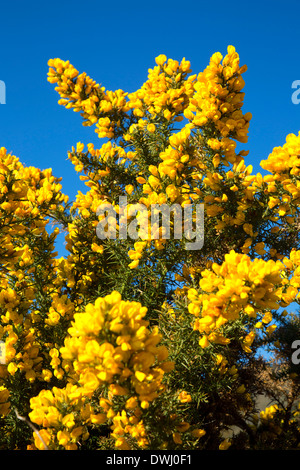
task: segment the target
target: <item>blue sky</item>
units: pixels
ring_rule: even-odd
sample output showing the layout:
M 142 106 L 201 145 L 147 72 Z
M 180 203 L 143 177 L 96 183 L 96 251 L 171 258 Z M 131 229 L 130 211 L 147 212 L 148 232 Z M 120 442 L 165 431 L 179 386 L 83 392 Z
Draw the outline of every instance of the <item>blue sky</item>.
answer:
M 247 63 L 244 111 L 254 114 L 250 126 L 249 142 L 243 146 L 250 151 L 246 161 L 259 171 L 259 161 L 267 157 L 274 146 L 282 145 L 287 134 L 291 132 L 298 134 L 300 127 L 300 105 L 292 104 L 292 83 L 300 78 L 299 20 L 300 1 L 257 1 L 247 2 L 235 1 L 227 2 L 216 0 L 212 2 L 191 0 L 187 2 L 156 0 L 147 3 L 137 2 L 108 2 L 91 0 L 87 2 L 56 0 L 48 2 L 23 1 L 1 2 L 0 53 L 0 79 L 6 84 L 6 105 L 0 105 L 0 144 L 19 157 L 23 164 L 45 168 L 52 167 L 54 175 L 63 177 L 63 191 L 74 199 L 78 189 L 86 188 L 79 180 L 66 154 L 77 142 L 101 144 L 93 128 L 82 127 L 80 115 L 57 105 L 58 96 L 53 85 L 47 82 L 48 60 L 57 57 L 69 61 L 81 72 L 85 72 L 108 89 L 122 89 L 130 92 L 140 87 L 147 77 L 148 68 L 154 67 L 154 58 L 163 52 L 169 58 L 180 60 L 184 57 L 191 61 L 192 73 L 198 73 L 206 67 L 212 54 L 219 50 L 224 56 L 228 45 L 234 45 L 240 55 L 241 64 Z

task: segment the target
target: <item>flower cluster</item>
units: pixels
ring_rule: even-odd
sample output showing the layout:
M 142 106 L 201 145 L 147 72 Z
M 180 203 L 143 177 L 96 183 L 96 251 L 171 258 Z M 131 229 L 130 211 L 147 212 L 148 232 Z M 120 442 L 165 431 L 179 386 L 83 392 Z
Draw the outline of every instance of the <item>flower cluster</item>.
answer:
M 205 127 L 213 126 L 215 130 L 215 135 L 207 141 L 208 146 L 221 158 L 222 153 L 224 155 L 223 159 L 232 163 L 235 161 L 234 150 L 235 144 L 232 138 L 244 143 L 247 142 L 247 137 L 251 113 L 242 114 L 241 108 L 243 103 L 244 93 L 241 91 L 245 84 L 242 75 L 248 67 L 239 65 L 239 56 L 233 46 L 228 46 L 228 52 L 224 59 L 221 53 L 215 53 L 211 58 L 208 67 L 198 75 L 196 83 L 194 85 L 195 93 L 191 99 L 189 104 L 184 113 L 185 116 L 194 126 Z
M 17 157 L 8 153 L 6 149 L 2 147 L 0 150 L 0 201 L 1 237 L 0 260 L 3 265 L 9 268 L 14 266 L 21 256 L 20 266 L 30 265 L 32 261 L 31 251 L 28 245 L 17 241 L 19 237 L 23 236 L 30 230 L 34 236 L 42 236 L 45 231 L 45 227 L 48 222 L 43 218 L 52 211 L 54 212 L 62 210 L 62 205 L 68 201 L 68 197 L 61 193 L 61 178 L 55 178 L 52 174 L 52 169 L 47 169 L 42 171 L 33 167 L 24 167 Z
M 39 431 L 43 441 L 35 434 L 35 446 L 41 450 L 45 444 L 50 448 L 76 449 L 78 440 L 87 439 L 88 435 L 87 425 L 100 425 L 106 423 L 111 424 L 112 434 L 117 448 L 130 448 L 126 436 L 134 439 L 140 447 L 146 447 L 148 443 L 142 418 L 143 410 L 147 410 L 151 403 L 164 389 L 162 381 L 165 372 L 172 370 L 173 364 L 167 360 L 168 352 L 164 346 L 158 346 L 161 336 L 155 328 L 151 333 L 144 318 L 146 311 L 139 303 L 122 301 L 119 292 L 114 292 L 110 295 L 96 300 L 95 304 L 88 304 L 84 311 L 75 315 L 64 345 L 59 351 L 53 347 L 50 352 L 51 365 L 55 370 L 54 375 L 61 379 L 66 371 L 74 385 L 68 384 L 65 389 L 42 390 L 37 397 L 31 399 L 32 412 L 28 415 L 33 422 L 45 428 Z M 96 394 L 100 397 L 97 407 L 91 405 L 91 398 Z
M 247 255 L 236 253 L 232 250 L 229 254 L 225 254 L 225 261 L 220 265 L 213 263 L 210 269 L 202 271 L 198 290 L 192 288 L 188 290 L 189 312 L 195 316 L 194 329 L 201 333 L 199 344 L 204 348 L 209 346 L 210 342 L 218 344 L 230 344 L 230 339 L 223 333 L 224 325 L 231 321 L 237 321 L 242 314 L 258 320 L 261 315 L 263 324 L 270 324 L 272 317 L 270 310 L 280 308 L 283 290 L 281 272 L 285 269 L 280 261 L 264 261 L 260 259 L 251 260 Z M 255 331 L 251 330 L 246 336 L 242 337 L 242 347 L 247 352 L 251 352 L 251 345 L 255 337 Z M 269 325 L 266 331 L 270 332 L 277 325 Z M 263 326 L 258 321 L 256 327 Z
M 2 386 L 1 388 L 0 386 L 0 416 L 4 417 L 5 416 L 9 413 L 10 409 L 10 403 L 8 399 L 10 394 L 9 390 Z
M 75 314 L 72 324 L 68 331 L 70 336 L 65 341 L 65 345 L 61 350 L 62 356 L 66 359 L 72 359 L 75 371 L 79 376 L 79 382 L 83 382 L 87 390 L 93 391 L 94 386 L 98 387 L 100 383 L 105 382 L 112 383 L 115 375 L 119 376 L 120 383 L 126 382 L 129 377 L 134 386 L 141 402 L 151 400 L 151 395 L 155 396 L 160 385 L 160 379 L 159 375 L 163 370 L 157 370 L 158 376 L 152 369 L 157 359 L 162 368 L 168 368 L 170 364 L 162 362 L 166 359 L 167 353 L 165 347 L 156 345 L 160 342 L 161 336 L 155 327 L 151 333 L 147 327 L 149 323 L 144 319 L 147 309 L 137 302 L 122 301 L 121 296 L 117 291 L 105 297 L 97 299 L 94 305 L 88 303 L 84 312 Z M 147 380 L 143 383 L 151 371 L 152 392 L 147 392 Z M 92 380 L 89 388 L 82 375 L 89 371 L 88 377 Z M 130 365 L 134 370 L 130 371 L 126 364 Z M 156 374 L 159 380 L 154 380 Z
M 96 131 L 100 137 L 106 137 L 110 138 L 114 136 L 114 117 L 119 113 L 128 111 L 128 105 L 125 98 L 127 94 L 121 90 L 113 91 L 105 91 L 105 88 L 100 86 L 85 73 L 80 74 L 69 62 L 57 58 L 48 60 L 49 69 L 48 78 L 49 83 L 58 84 L 55 88 L 62 98 L 58 102 L 68 109 L 72 109 L 76 112 L 80 112 L 81 116 L 84 118 L 83 125 L 90 126 L 96 123 L 97 127 Z M 112 124 L 110 117 L 112 117 Z
M 275 147 L 267 159 L 261 162 L 262 168 L 271 172 L 259 180 L 255 181 L 255 185 L 264 187 L 269 197 L 268 202 L 269 208 L 274 210 L 275 215 L 282 217 L 289 216 L 286 220 L 291 220 L 291 216 L 295 215 L 297 211 L 296 207 L 299 202 L 300 194 L 299 170 L 300 158 L 300 132 L 297 136 L 293 134 L 289 134 L 286 139 L 286 143 L 281 147 Z
M 31 421 L 44 428 L 39 431 L 40 436 L 35 432 L 34 437 L 35 447 L 40 450 L 45 450 L 45 445 L 50 449 L 59 449 L 74 450 L 78 448 L 76 443 L 80 437 L 83 441 L 88 438 L 88 432 L 85 425 L 94 418 L 89 405 L 85 404 L 86 400 L 75 385 L 68 384 L 63 390 L 55 387 L 50 390 L 43 390 L 35 397 L 30 400 L 30 404 L 32 411 L 28 414 Z
M 142 119 L 147 112 L 154 119 L 161 113 L 166 121 L 170 121 L 176 119 L 178 115 L 184 110 L 188 103 L 189 98 L 194 91 L 193 84 L 195 76 L 189 76 L 187 79 L 187 75 L 190 71 L 190 62 L 183 58 L 181 62 L 172 59 L 168 59 L 163 53 L 156 58 L 156 65 L 153 69 L 149 69 L 148 79 L 141 88 L 135 92 L 128 95 L 129 100 L 128 104 L 129 108 L 133 110 L 134 115 Z M 147 128 L 152 132 L 153 128 Z

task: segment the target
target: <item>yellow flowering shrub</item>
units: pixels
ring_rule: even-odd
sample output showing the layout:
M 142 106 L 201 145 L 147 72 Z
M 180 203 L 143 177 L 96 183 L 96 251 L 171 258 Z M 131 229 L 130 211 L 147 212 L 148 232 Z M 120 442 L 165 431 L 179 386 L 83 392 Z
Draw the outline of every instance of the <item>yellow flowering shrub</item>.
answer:
M 243 110 L 246 65 L 241 65 L 237 50 L 231 44 L 224 56 L 219 52 L 214 53 L 204 71 L 193 74 L 190 62 L 184 58 L 180 61 L 159 54 L 141 87 L 133 92 L 107 89 L 66 61 L 56 58 L 49 60 L 48 80 L 59 94 L 59 104 L 80 114 L 85 126 L 93 126 L 100 143 L 72 143 L 67 157 L 87 190 L 78 192 L 73 202 L 62 191 L 61 179 L 52 175 L 52 170 L 27 167 L 4 148 L 0 151 L 0 449 L 39 450 L 125 450 L 154 449 L 161 450 L 294 449 L 300 446 L 299 400 L 300 386 L 299 365 L 292 361 L 291 347 L 300 336 L 299 315 L 292 315 L 286 310 L 297 303 L 300 283 L 299 207 L 300 190 L 299 173 L 300 135 L 291 134 L 260 163 L 265 174 L 254 174 L 248 150 L 236 150 L 247 142 L 252 113 Z M 56 249 L 59 232 L 64 232 L 66 254 L 59 258 Z M 271 400 L 268 407 L 259 410 L 258 400 L 263 395 Z M 277 366 L 261 355 L 261 348 L 270 353 Z M 198 235 L 199 213 L 205 216 Z
M 226 256 L 221 266 L 213 262 L 211 269 L 202 270 L 199 285 L 199 292 L 194 288 L 189 289 L 187 295 L 190 302 L 188 306 L 189 312 L 196 317 L 193 328 L 201 333 L 199 344 L 203 347 L 207 347 L 210 342 L 224 344 L 229 344 L 231 340 L 222 333 L 227 330 L 225 326 L 229 321 L 237 320 L 241 317 L 248 316 L 266 324 L 270 323 L 272 319 L 270 312 L 265 313 L 266 309 L 278 309 L 283 295 L 282 277 L 280 271 L 284 271 L 284 267 L 280 261 L 256 259 L 252 261 L 247 255 L 235 253 L 232 249 Z M 252 331 L 242 338 L 242 347 L 247 352 L 251 352 L 250 348 L 256 333 Z M 251 324 L 251 319 L 246 321 Z

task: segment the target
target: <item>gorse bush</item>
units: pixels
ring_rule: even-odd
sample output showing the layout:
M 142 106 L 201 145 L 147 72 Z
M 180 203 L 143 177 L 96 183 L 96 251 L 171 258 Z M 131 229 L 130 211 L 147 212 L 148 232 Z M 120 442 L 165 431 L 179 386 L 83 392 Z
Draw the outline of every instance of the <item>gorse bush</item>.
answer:
M 252 113 L 242 111 L 245 65 L 241 67 L 238 52 L 230 45 L 225 56 L 215 52 L 204 72 L 192 74 L 189 60 L 176 61 L 160 55 L 142 87 L 134 93 L 107 90 L 84 73 L 79 73 L 68 61 L 50 59 L 48 78 L 60 95 L 59 104 L 80 113 L 84 126 L 93 126 L 104 143 L 98 149 L 92 144 L 77 143 L 67 155 L 89 190 L 84 195 L 80 190 L 72 203 L 62 191 L 61 179 L 53 176 L 51 169 L 41 170 L 23 165 L 18 158 L 0 148 L 0 175 L 0 339 L 4 345 L 0 367 L 0 449 L 83 449 L 235 449 L 298 448 L 300 441 L 300 427 L 297 403 L 300 388 L 299 369 L 289 358 L 290 342 L 300 338 L 299 322 L 284 309 L 297 301 L 300 283 L 299 218 L 300 184 L 300 135 L 289 134 L 283 147 L 277 147 L 261 164 L 267 175 L 253 174 L 246 160 L 248 151 L 236 149 L 246 142 Z M 197 224 L 197 208 L 204 204 L 204 222 L 201 249 L 188 249 L 196 231 L 176 236 L 178 213 L 169 211 L 169 234 L 160 220 L 150 225 L 152 208 L 162 207 L 192 208 L 190 223 Z M 59 231 L 64 231 L 67 255 L 58 259 L 55 245 Z M 280 361 L 273 365 L 258 354 L 262 346 Z M 261 410 L 257 399 L 262 395 L 270 399 L 269 407 Z M 137 237 L 123 236 L 130 224 Z M 102 227 L 107 236 L 99 237 L 96 230 Z M 126 195 L 127 206 L 120 207 Z M 183 229 L 187 221 L 179 219 Z

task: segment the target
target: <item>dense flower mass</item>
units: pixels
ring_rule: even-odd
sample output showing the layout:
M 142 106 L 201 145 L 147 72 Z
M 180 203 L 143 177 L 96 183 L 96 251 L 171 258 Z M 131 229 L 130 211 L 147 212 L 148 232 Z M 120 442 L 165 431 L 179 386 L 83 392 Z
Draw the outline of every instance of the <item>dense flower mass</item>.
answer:
M 278 310 L 281 305 L 288 305 L 298 292 L 299 282 L 294 280 L 288 281 L 284 264 L 280 261 L 257 259 L 251 260 L 247 255 L 236 253 L 232 250 L 229 254 L 225 254 L 225 261 L 220 265 L 213 263 L 210 269 L 202 270 L 198 291 L 193 288 L 189 289 L 187 294 L 190 301 L 188 306 L 189 312 L 195 316 L 194 329 L 202 333 L 199 343 L 202 347 L 207 347 L 210 341 L 219 344 L 227 344 L 231 341 L 223 333 L 226 329 L 225 325 L 229 321 L 237 320 L 246 316 L 256 320 L 255 328 L 244 337 L 241 344 L 245 352 L 252 352 L 250 347 L 255 337 L 255 329 L 265 327 L 268 333 L 276 328 L 276 324 L 270 324 L 272 320 L 272 310 Z M 290 257 L 295 259 L 296 252 L 292 252 Z M 287 292 L 292 293 L 290 297 Z
M 243 110 L 246 67 L 233 46 L 228 46 L 226 54 L 214 53 L 204 71 L 193 74 L 189 59 L 174 60 L 160 53 L 143 84 L 134 92 L 107 89 L 66 61 L 56 58 L 49 60 L 48 80 L 59 94 L 59 104 L 80 113 L 84 126 L 93 126 L 101 144 L 79 142 L 71 144 L 68 159 L 88 189 L 78 192 L 73 202 L 62 191 L 61 179 L 52 175 L 52 170 L 24 166 L 16 156 L 0 147 L 0 449 L 56 450 L 149 449 L 168 450 L 225 449 L 297 449 L 300 445 L 299 397 L 300 389 L 300 365 L 291 359 L 291 348 L 300 338 L 299 315 L 288 312 L 299 303 L 300 270 L 299 217 L 300 184 L 299 176 L 300 135 L 289 134 L 281 147 L 277 146 L 261 164 L 264 174 L 254 174 L 247 149 L 238 151 L 236 147 L 247 143 L 251 113 Z M 189 249 L 197 237 L 199 209 L 204 210 L 200 249 Z M 58 233 L 64 233 L 66 254 L 59 258 L 56 249 Z M 260 410 L 257 403 L 263 394 L 270 405 Z M 276 365 L 260 354 L 261 349 L 270 354 Z
M 70 410 L 81 410 L 78 418 L 80 423 L 103 424 L 110 421 L 117 448 L 129 448 L 125 438 L 126 434 L 138 440 L 139 446 L 144 447 L 148 444 L 146 431 L 141 418 L 143 409 L 147 409 L 150 403 L 164 391 L 162 380 L 165 372 L 172 370 L 173 364 L 167 360 L 168 352 L 165 346 L 159 344 L 161 337 L 156 327 L 150 332 L 147 327 L 149 322 L 144 319 L 147 309 L 137 302 L 122 301 L 119 293 L 115 291 L 104 298 L 98 298 L 94 304 L 88 304 L 83 312 L 75 314 L 64 345 L 59 351 L 64 362 L 64 369 L 69 371 L 70 380 L 74 385 L 68 384 L 66 389 L 53 389 L 54 396 L 49 390 L 43 390 L 38 397 L 31 400 L 32 411 L 29 416 L 32 421 L 47 428 L 51 428 L 51 445 L 57 443 L 67 449 L 76 447 L 74 437 L 78 438 L 84 431 L 82 426 L 78 429 L 74 414 Z M 83 404 L 98 390 L 107 390 L 106 398 L 102 395 L 99 402 L 102 413 L 93 413 L 92 406 Z M 121 413 L 115 412 L 116 405 L 120 400 L 123 396 L 124 408 Z M 61 410 L 68 410 L 67 414 L 63 415 Z M 52 429 L 55 428 L 55 436 Z
M 152 401 L 158 394 L 161 387 L 161 380 L 165 371 L 170 370 L 171 362 L 161 362 L 169 356 L 165 346 L 156 346 L 162 338 L 155 327 L 151 333 L 147 328 L 148 322 L 143 319 L 147 309 L 136 302 L 126 302 L 121 300 L 121 296 L 118 292 L 114 292 L 103 299 L 97 299 L 94 305 L 88 304 L 84 312 L 75 314 L 73 325 L 69 330 L 70 338 L 66 338 L 65 345 L 61 350 L 63 359 L 71 360 L 79 383 L 81 383 L 86 395 L 93 393 L 101 384 L 111 384 L 110 389 L 112 394 L 122 394 L 127 395 L 129 391 L 128 387 L 133 387 L 136 397 L 144 408 L 148 406 L 148 401 Z

